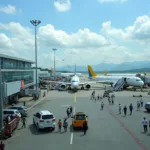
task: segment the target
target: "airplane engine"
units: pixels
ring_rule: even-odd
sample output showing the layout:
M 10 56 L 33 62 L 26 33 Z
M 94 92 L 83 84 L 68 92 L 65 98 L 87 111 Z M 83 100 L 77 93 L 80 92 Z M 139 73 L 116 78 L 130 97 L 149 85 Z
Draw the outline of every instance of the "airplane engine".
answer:
M 88 89 L 91 87 L 88 83 L 86 86 L 87 90 Z
M 62 84 L 61 87 L 63 89 L 67 88 L 66 87 L 66 85 Z

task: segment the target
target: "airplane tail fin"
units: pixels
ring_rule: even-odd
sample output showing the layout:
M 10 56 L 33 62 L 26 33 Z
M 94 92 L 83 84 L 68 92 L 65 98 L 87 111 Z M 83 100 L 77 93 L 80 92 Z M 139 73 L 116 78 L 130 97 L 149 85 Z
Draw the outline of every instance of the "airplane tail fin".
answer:
M 94 71 L 90 65 L 88 65 L 88 70 L 89 78 L 95 78 L 97 75 Z

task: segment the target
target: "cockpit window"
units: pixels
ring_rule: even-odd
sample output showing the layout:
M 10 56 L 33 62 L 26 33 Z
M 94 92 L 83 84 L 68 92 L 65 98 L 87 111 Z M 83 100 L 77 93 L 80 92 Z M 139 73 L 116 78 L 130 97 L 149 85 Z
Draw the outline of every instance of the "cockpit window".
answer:
M 72 82 L 77 82 L 73 80 Z
M 140 81 L 142 80 L 136 79 L 136 81 Z

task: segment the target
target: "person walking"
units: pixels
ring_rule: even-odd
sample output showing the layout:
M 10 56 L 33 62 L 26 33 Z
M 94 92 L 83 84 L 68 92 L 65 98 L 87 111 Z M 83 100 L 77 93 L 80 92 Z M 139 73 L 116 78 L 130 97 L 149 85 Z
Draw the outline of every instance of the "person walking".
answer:
M 97 100 L 101 99 L 100 98 L 99 94 L 98 93 Z
M 109 104 L 111 103 L 110 96 L 108 96 L 108 100 Z
M 70 109 L 68 107 L 66 112 L 67 114 L 68 119 L 70 116 Z
M 127 107 L 125 105 L 123 109 L 124 113 L 124 116 L 126 116 L 127 112 Z
M 140 103 L 141 102 L 137 101 L 137 111 L 141 110 L 140 109 Z
M 148 123 L 145 117 L 144 118 L 142 122 L 144 130 L 144 132 L 147 132 L 147 129 Z
M 72 106 L 70 106 L 70 115 L 72 118 L 73 113 L 72 115 L 73 108 L 72 110 Z
M 141 97 L 140 104 L 141 102 L 141 107 L 143 107 L 143 101 Z
M 65 132 L 67 132 L 68 122 L 67 124 L 67 119 L 65 118 L 63 123 L 64 131 Z
M 0 146 L 0 150 L 4 150 L 5 146 L 6 145 L 2 142 L 4 141 L 1 141 Z
M 58 128 L 60 133 L 61 133 L 61 129 L 62 125 L 61 119 L 59 119 L 58 124 Z
M 121 114 L 121 104 L 119 104 L 119 114 Z
M 87 130 L 87 122 L 85 120 L 83 124 L 83 128 L 84 134 L 82 135 L 85 135 Z
M 114 99 L 112 99 L 112 105 L 114 105 Z
M 133 107 L 132 102 L 129 107 L 130 113 L 131 116 L 132 114 Z
M 26 118 L 24 117 L 20 118 L 22 119 L 22 129 L 23 127 L 26 128 Z
M 101 106 L 101 110 L 103 110 L 104 104 L 102 101 Z

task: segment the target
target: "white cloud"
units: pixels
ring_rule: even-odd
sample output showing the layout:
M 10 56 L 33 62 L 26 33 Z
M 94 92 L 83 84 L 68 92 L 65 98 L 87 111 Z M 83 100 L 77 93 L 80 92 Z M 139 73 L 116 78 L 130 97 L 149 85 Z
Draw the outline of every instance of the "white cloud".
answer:
M 54 5 L 57 10 L 57 11 L 61 12 L 65 12 L 70 10 L 71 6 L 71 4 L 70 0 L 58 0 L 54 2 Z
M 88 29 L 85 29 L 81 30 L 81 29 L 75 33 L 69 34 L 61 30 L 56 30 L 52 25 L 48 24 L 48 25 L 43 26 L 39 28 L 39 35 L 41 39 L 41 42 L 45 45 L 53 47 L 69 48 L 88 48 L 93 47 L 93 48 L 105 46 L 110 44 L 102 35 L 92 32 Z
M 114 28 L 111 26 L 111 22 L 109 21 L 102 24 L 102 28 L 101 31 L 104 35 L 105 36 L 110 37 L 108 38 L 113 38 L 127 41 L 131 40 L 135 40 L 141 43 L 148 43 L 146 42 L 150 41 L 150 17 L 148 16 L 141 16 L 137 18 L 132 26 L 129 26 L 124 29 L 125 30 L 121 29 L 118 29 Z
M 7 6 L 0 6 L 0 12 L 2 12 L 8 14 L 15 14 L 16 12 L 17 11 L 15 6 L 9 5 Z
M 121 3 L 128 1 L 126 0 L 97 0 L 101 3 L 105 3 L 112 2 L 123 2 Z
M 124 29 L 120 29 L 113 27 L 111 22 L 109 21 L 103 23 L 101 28 L 100 33 L 96 33 L 89 30 L 91 29 L 80 29 L 73 33 L 68 33 L 62 30 L 59 30 L 55 28 L 50 24 L 45 25 L 38 28 L 38 34 L 37 32 L 38 40 L 38 64 L 43 67 L 47 67 L 50 68 L 53 64 L 53 53 L 52 48 L 57 48 L 56 57 L 56 66 L 69 65 L 74 65 L 75 63 L 78 65 L 96 64 L 105 62 L 114 63 L 119 63 L 127 61 L 149 60 L 150 56 L 150 50 L 146 47 L 149 47 L 150 45 L 148 41 L 150 41 L 150 18 L 147 16 L 138 17 L 132 25 L 128 26 Z M 29 27 L 24 27 L 19 23 L 11 22 L 7 24 L 0 23 L 0 53 L 4 53 L 25 58 L 30 59 L 34 61 L 34 30 L 33 26 Z M 142 46 L 141 43 L 145 43 Z M 64 61 L 61 60 L 64 59 Z

